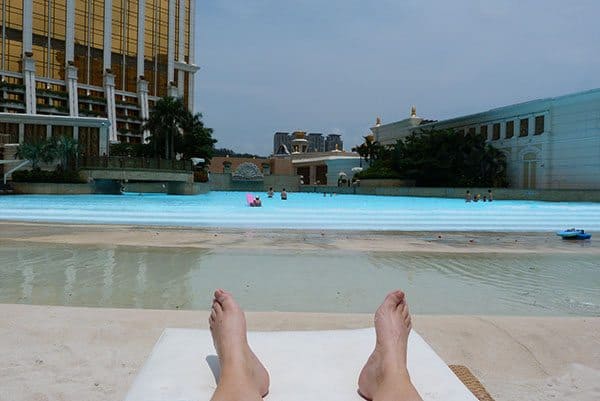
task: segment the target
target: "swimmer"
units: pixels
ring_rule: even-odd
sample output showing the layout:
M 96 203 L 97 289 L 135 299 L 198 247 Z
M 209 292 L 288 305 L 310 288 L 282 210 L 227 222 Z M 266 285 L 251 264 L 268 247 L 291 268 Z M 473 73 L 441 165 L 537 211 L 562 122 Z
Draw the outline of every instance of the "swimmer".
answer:
M 488 189 L 488 198 L 489 202 L 492 202 L 493 201 L 493 197 L 491 189 Z
M 358 393 L 366 399 L 374 401 L 422 401 L 410 378 L 407 366 L 408 337 L 412 327 L 411 317 L 405 295 L 402 291 L 393 291 L 387 295 L 375 313 L 374 319 L 376 338 L 376 345 L 361 371 L 358 380 Z M 261 401 L 269 392 L 270 380 L 268 371 L 248 343 L 245 314 L 231 294 L 218 288 L 214 293 L 214 297 L 209 322 L 210 330 L 220 363 L 221 374 L 211 401 Z
M 281 200 L 287 200 L 287 193 L 285 188 L 283 188 L 280 195 L 281 195 Z
M 470 201 L 471 203 L 471 194 L 469 190 L 467 190 L 466 193 L 465 198 L 465 202 L 469 203 Z
M 270 187 L 267 193 L 268 197 L 269 198 L 273 198 L 274 194 L 273 187 Z
M 259 197 L 257 196 L 251 204 L 251 206 L 256 207 L 261 207 L 262 205 L 262 203 Z

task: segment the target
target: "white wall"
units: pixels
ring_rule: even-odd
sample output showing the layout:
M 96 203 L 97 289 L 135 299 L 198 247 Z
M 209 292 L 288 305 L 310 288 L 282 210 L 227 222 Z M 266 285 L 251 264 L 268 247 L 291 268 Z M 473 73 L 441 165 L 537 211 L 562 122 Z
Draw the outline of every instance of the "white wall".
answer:
M 504 152 L 507 156 L 508 179 L 512 188 L 525 188 L 523 155 L 533 153 L 537 154 L 535 189 L 600 189 L 600 89 L 563 96 L 538 100 L 517 104 L 470 115 L 423 125 L 414 128 L 396 123 L 389 124 L 379 127 L 379 131 L 386 133 L 382 139 L 387 143 L 392 143 L 398 138 L 402 138 L 422 129 L 466 129 L 473 126 L 479 134 L 481 125 L 488 125 L 488 142 Z M 535 116 L 544 116 L 544 133 L 534 136 Z M 520 120 L 524 118 L 529 119 L 529 134 L 523 138 L 519 136 Z M 514 121 L 514 136 L 509 139 L 505 138 L 506 121 Z M 493 123 L 501 123 L 500 140 L 492 140 Z M 377 130 L 373 129 L 377 139 Z

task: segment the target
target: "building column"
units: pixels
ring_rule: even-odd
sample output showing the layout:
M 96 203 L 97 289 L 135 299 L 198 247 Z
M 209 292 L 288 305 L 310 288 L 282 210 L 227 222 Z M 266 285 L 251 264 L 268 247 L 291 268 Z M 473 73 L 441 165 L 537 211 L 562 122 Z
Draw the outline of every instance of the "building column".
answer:
M 311 165 L 310 167 L 309 165 L 309 184 L 312 185 L 316 185 L 316 167 L 315 165 Z
M 69 63 L 74 61 L 74 42 L 75 8 L 75 0 L 67 0 L 66 7 L 66 23 L 65 58 L 65 62 L 67 66 Z
M 138 0 L 138 24 L 137 47 L 137 76 L 140 77 L 144 76 L 145 72 L 144 64 L 145 52 L 145 12 L 146 4 L 145 0 Z
M 149 119 L 149 114 L 148 91 L 148 82 L 140 77 L 138 80 L 137 87 L 138 99 L 138 103 L 140 107 L 140 116 L 144 122 Z M 143 144 L 147 141 L 150 135 L 149 130 L 144 130 L 143 135 Z
M 104 0 L 104 37 L 103 43 L 104 47 L 103 52 L 103 70 L 105 71 L 111 69 L 111 65 L 112 39 L 112 0 Z M 114 86 L 114 75 L 113 77 L 113 88 Z M 114 95 L 113 97 L 113 104 L 114 102 Z
M 78 112 L 79 105 L 78 100 L 78 68 L 73 65 L 73 61 L 68 61 L 66 68 L 66 83 L 68 95 L 68 101 L 69 115 L 77 117 L 79 115 Z M 73 139 L 77 141 L 79 138 L 79 127 L 74 125 L 73 130 Z
M 31 114 L 36 114 L 36 97 L 35 74 L 35 62 L 33 58 L 32 45 L 32 0 L 23 0 L 22 33 L 23 55 L 23 73 L 25 88 L 25 101 L 26 113 Z
M 177 87 L 178 86 L 173 85 L 173 82 L 169 82 L 171 83 L 168 83 L 168 96 L 173 97 L 178 97 L 179 95 L 179 91 Z
M 109 156 L 109 135 L 110 127 L 108 127 L 104 125 L 102 125 L 99 129 L 99 156 L 103 156 L 104 155 Z
M 193 65 L 195 57 L 195 50 L 194 46 L 195 42 L 195 0 L 190 0 L 190 6 L 189 10 L 190 16 L 190 25 L 189 29 L 190 33 L 189 38 L 189 53 L 188 64 Z M 194 103 L 194 87 L 195 73 L 190 73 L 188 83 L 188 106 L 189 110 L 193 113 L 195 108 Z
M 36 114 L 36 95 L 35 72 L 35 61 L 31 52 L 26 52 L 23 58 L 23 72 L 25 87 L 25 106 L 27 114 Z
M 115 77 L 110 70 L 111 69 L 106 69 L 104 74 L 103 85 L 104 83 L 105 96 L 107 103 L 107 115 L 110 122 L 109 133 L 109 138 L 110 142 L 118 142 L 117 132 L 116 115 L 115 92 Z
M 77 86 L 78 78 L 78 68 L 71 64 L 66 66 L 66 78 L 67 90 L 69 97 L 69 116 L 78 116 L 78 84 Z
M 167 77 L 167 81 L 169 88 L 174 81 L 174 72 L 175 50 L 175 17 L 176 5 L 175 0 L 169 0 L 168 9 L 168 36 L 167 59 L 167 67 L 168 71 Z M 168 96 L 173 96 L 170 92 Z
M 23 55 L 32 52 L 32 0 L 23 0 L 23 14 L 22 23 L 23 29 L 22 31 Z
M 184 51 L 185 49 L 184 45 L 185 39 L 185 21 L 186 17 L 185 8 L 185 0 L 179 0 L 178 42 L 177 56 L 177 60 L 180 62 L 185 63 Z M 185 74 L 183 70 L 178 70 L 177 79 L 178 97 L 182 98 L 184 97 L 185 81 Z M 190 0 L 191 3 L 193 0 Z

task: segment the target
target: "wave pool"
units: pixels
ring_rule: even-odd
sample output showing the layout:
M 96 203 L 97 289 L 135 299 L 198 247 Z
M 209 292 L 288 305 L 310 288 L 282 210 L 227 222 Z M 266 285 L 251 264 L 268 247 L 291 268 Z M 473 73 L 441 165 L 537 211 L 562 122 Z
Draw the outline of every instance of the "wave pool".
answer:
M 591 232 L 600 231 L 600 203 L 517 201 L 496 200 L 492 202 L 466 203 L 460 199 L 351 195 L 324 196 L 317 193 L 290 193 L 287 201 L 279 200 L 279 193 L 272 200 L 262 193 L 263 208 L 251 208 L 246 206 L 246 192 L 212 192 L 208 194 L 192 196 L 178 196 L 157 194 L 93 195 L 17 195 L 0 197 L 0 220 L 8 221 L 144 225 L 201 227 L 288 229 L 377 230 L 386 231 L 553 231 L 570 227 L 583 228 Z

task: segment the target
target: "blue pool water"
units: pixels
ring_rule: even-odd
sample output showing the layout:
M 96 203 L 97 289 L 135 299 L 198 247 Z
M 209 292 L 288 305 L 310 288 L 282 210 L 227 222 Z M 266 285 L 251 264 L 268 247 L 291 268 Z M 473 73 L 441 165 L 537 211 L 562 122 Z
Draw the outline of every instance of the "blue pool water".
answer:
M 349 195 L 324 196 L 316 193 L 291 193 L 287 201 L 280 200 L 278 196 L 270 200 L 262 193 L 263 208 L 251 208 L 246 205 L 246 192 L 212 192 L 204 195 L 190 196 L 178 196 L 155 194 L 37 196 L 32 195 L 0 196 L 0 220 L 100 224 L 119 224 L 243 228 L 369 230 L 426 231 L 553 231 L 570 227 L 583 228 L 591 232 L 600 231 L 600 203 L 513 201 L 497 200 L 493 202 L 466 203 L 460 199 Z

